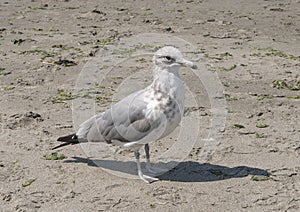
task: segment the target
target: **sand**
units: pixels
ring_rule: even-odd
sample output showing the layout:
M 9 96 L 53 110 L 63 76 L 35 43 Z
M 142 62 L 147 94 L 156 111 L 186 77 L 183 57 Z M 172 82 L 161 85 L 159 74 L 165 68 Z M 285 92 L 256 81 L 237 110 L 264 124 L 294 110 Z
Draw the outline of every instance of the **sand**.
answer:
M 300 205 L 300 106 L 299 92 L 300 82 L 300 44 L 300 4 L 298 0 L 276 1 L 232 1 L 185 0 L 171 1 L 95 1 L 60 0 L 52 1 L 17 0 L 7 1 L 1 0 L 0 13 L 0 88 L 1 92 L 0 111 L 0 187 L 0 211 L 300 211 Z M 203 139 L 207 138 L 213 113 L 204 84 L 187 69 L 181 71 L 182 78 L 195 95 L 199 106 L 191 109 L 185 117 L 193 117 L 198 111 L 200 132 L 194 147 L 185 159 L 169 172 L 159 177 L 162 180 L 149 185 L 137 179 L 129 179 L 109 173 L 95 164 L 81 146 L 73 146 L 58 150 L 68 158 L 51 158 L 59 160 L 46 160 L 44 155 L 50 155 L 58 137 L 73 132 L 77 123 L 73 123 L 72 104 L 77 98 L 75 94 L 76 82 L 89 61 L 98 57 L 110 46 L 116 46 L 121 39 L 126 39 L 142 33 L 157 33 L 179 37 L 193 44 L 206 58 L 211 73 L 216 73 L 223 86 L 228 111 L 225 129 L 211 158 L 203 162 L 201 155 L 203 148 Z M 133 59 L 125 61 L 108 74 L 106 79 L 97 89 L 96 110 L 102 111 L 114 103 L 114 95 L 126 77 L 133 75 L 142 69 L 151 70 L 151 57 L 144 59 Z M 156 157 L 177 141 L 178 131 L 165 139 L 151 144 L 152 155 Z M 133 168 L 127 172 L 133 176 L 136 170 L 132 153 L 117 149 L 114 157 L 125 156 L 129 161 L 117 162 Z M 151 71 L 146 77 L 139 75 L 136 79 L 142 88 L 151 82 Z M 100 156 L 101 161 L 115 162 Z

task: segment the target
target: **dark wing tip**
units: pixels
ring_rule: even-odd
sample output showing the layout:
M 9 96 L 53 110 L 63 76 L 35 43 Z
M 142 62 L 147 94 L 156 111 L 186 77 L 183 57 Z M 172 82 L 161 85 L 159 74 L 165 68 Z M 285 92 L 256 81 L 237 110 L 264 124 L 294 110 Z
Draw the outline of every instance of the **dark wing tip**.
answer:
M 78 138 L 76 134 L 72 134 L 70 135 L 69 135 L 61 137 L 58 138 L 57 141 L 72 143 L 79 143 Z
M 70 135 L 69 135 L 61 137 L 60 137 L 56 140 L 62 142 L 65 142 L 61 144 L 57 146 L 56 146 L 53 148 L 51 149 L 54 150 L 60 148 L 64 146 L 78 144 L 79 142 L 78 138 L 76 134 L 72 134 Z

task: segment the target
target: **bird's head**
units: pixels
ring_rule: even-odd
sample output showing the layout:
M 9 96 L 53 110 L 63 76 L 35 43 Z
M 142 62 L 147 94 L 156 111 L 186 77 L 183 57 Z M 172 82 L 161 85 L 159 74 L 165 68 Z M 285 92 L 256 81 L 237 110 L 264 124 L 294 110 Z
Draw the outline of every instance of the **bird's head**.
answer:
M 194 69 L 198 68 L 197 67 L 194 63 L 185 59 L 184 58 L 182 54 L 177 48 L 170 46 L 165 46 L 157 51 L 154 55 L 153 58 L 153 63 L 160 68 L 165 69 L 176 69 L 176 70 L 183 66 L 190 67 Z

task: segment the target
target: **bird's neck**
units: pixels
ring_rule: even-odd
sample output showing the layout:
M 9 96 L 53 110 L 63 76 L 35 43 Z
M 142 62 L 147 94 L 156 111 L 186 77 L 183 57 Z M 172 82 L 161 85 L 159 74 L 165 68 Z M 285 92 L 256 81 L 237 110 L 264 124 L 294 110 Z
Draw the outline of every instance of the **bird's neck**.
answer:
M 162 93 L 169 94 L 170 94 L 171 91 L 174 91 L 181 87 L 183 85 L 178 73 L 178 69 L 180 68 L 165 68 L 155 67 L 154 72 L 154 78 L 151 88 Z
M 154 69 L 154 78 L 157 77 L 159 77 L 161 75 L 166 75 L 170 74 L 168 75 L 172 74 L 177 77 L 180 78 L 178 73 L 179 67 L 162 67 L 164 68 L 157 66 L 155 66 Z

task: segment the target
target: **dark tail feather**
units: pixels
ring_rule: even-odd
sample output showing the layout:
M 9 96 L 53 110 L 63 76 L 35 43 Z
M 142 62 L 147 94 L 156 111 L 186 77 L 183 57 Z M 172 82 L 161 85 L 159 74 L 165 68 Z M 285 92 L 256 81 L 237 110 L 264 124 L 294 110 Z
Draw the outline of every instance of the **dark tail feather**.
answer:
M 51 149 L 54 150 L 60 148 L 64 146 L 77 144 L 79 143 L 78 136 L 77 138 L 76 134 L 71 134 L 71 135 L 60 137 L 56 140 L 58 141 L 65 142 Z

